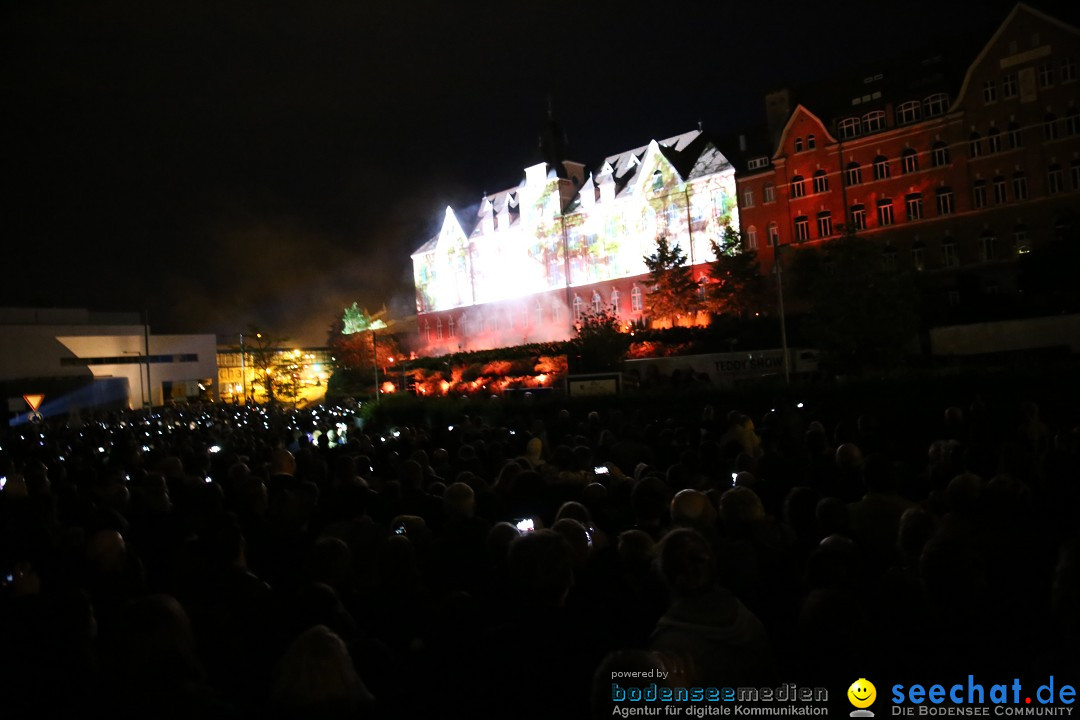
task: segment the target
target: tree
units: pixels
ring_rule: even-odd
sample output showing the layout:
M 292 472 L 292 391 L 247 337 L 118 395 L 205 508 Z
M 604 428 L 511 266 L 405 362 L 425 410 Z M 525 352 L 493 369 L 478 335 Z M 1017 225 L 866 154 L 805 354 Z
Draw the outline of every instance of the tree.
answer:
M 732 226 L 726 225 L 720 242 L 710 241 L 715 258 L 710 264 L 711 279 L 706 298 L 706 307 L 715 315 L 728 314 L 742 319 L 762 306 L 763 282 L 755 252 L 744 248 L 741 236 Z
M 620 331 L 620 322 L 616 313 L 609 308 L 598 312 L 590 310 L 584 312 L 581 318 L 575 325 L 575 336 L 570 345 L 571 350 L 568 354 L 576 359 L 575 371 L 586 372 L 612 370 L 617 368 L 625 355 L 627 348 L 627 336 Z
M 671 246 L 666 236 L 659 236 L 656 241 L 657 249 L 654 254 L 644 257 L 644 261 L 650 272 L 650 280 L 652 288 L 647 295 L 647 310 L 653 321 L 669 317 L 673 325 L 679 316 L 696 314 L 700 306 L 699 289 L 692 276 L 692 269 L 686 265 L 686 256 L 677 245 Z
M 826 360 L 837 373 L 854 373 L 870 367 L 887 367 L 897 365 L 910 351 L 919 326 L 917 287 L 909 274 L 887 269 L 882 259 L 880 246 L 849 234 L 820 249 L 798 250 L 793 265 L 798 296 L 810 308 L 802 324 L 805 334 L 825 355 Z
M 287 338 L 275 337 L 253 325 L 245 336 L 247 343 L 244 349 L 250 358 L 254 373 L 252 383 L 263 387 L 268 403 L 275 403 L 275 378 L 278 372 L 278 357 L 279 349 L 287 343 Z M 253 386 L 252 391 L 253 398 L 255 391 Z
M 350 308 L 346 308 L 341 319 L 332 326 L 328 340 L 328 345 L 332 351 L 338 368 L 334 380 L 335 387 L 357 388 L 359 392 L 374 392 L 376 362 L 379 369 L 388 367 L 400 353 L 396 339 L 390 332 L 380 332 L 389 326 L 379 317 L 384 311 L 372 316 L 365 310 L 360 310 L 355 302 Z

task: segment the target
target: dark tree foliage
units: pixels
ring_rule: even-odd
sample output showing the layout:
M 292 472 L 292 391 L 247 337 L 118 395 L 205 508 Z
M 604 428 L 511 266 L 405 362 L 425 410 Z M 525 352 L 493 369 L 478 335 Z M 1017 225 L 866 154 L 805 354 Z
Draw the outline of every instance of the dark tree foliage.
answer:
M 711 281 L 706 298 L 706 308 L 715 315 L 731 315 L 742 319 L 750 316 L 761 307 L 763 296 L 763 280 L 755 252 L 745 249 L 741 235 L 729 225 L 725 227 L 720 243 L 710 241 L 715 258 L 710 264 Z
M 691 268 L 686 265 L 687 257 L 677 245 L 672 246 L 664 235 L 656 239 L 657 249 L 655 253 L 643 259 L 649 269 L 652 288 L 646 296 L 646 303 L 649 316 L 654 320 L 670 318 L 673 324 L 678 317 L 695 314 L 700 308 L 699 288 L 693 279 Z
M 628 336 L 620 331 L 620 322 L 617 315 L 609 309 L 600 312 L 588 311 L 583 314 L 582 319 L 575 324 L 575 337 L 570 341 L 567 354 L 577 372 L 588 372 L 612 370 L 617 369 L 625 356 L 628 345 Z
M 848 234 L 820 249 L 797 250 L 793 264 L 796 293 L 808 309 L 803 325 L 805 335 L 825 356 L 826 362 L 838 373 L 855 373 L 872 368 L 884 369 L 901 364 L 913 348 L 919 325 L 917 288 L 909 274 L 888 270 L 883 263 L 879 245 Z

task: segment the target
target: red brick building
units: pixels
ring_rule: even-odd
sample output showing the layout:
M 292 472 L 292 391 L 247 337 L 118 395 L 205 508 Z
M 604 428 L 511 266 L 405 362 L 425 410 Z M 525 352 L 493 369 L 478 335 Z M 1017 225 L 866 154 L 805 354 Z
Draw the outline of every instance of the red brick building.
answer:
M 816 113 L 811 99 L 792 108 L 787 91 L 771 94 L 766 103 L 774 128 L 765 153 L 746 152 L 736 163 L 741 226 L 748 247 L 757 251 L 763 270 L 772 270 L 772 246 L 816 246 L 840 235 L 848 225 L 861 237 L 881 245 L 882 262 L 888 267 L 926 272 L 940 302 L 958 305 L 966 295 L 1006 293 L 1015 289 L 1014 259 L 1074 227 L 1080 203 L 1080 115 L 1077 68 L 1080 57 L 1079 30 L 1026 5 L 1017 5 L 964 72 L 946 72 L 931 59 L 908 68 L 868 75 L 839 103 L 824 101 Z

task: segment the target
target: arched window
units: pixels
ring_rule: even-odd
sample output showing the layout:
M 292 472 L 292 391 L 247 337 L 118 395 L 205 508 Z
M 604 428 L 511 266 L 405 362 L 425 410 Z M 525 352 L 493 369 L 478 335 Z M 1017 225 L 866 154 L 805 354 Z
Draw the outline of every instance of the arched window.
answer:
M 980 261 L 985 262 L 989 262 L 995 259 L 996 242 L 996 238 L 992 231 L 988 229 L 982 232 L 979 239 L 979 253 Z
M 756 251 L 758 247 L 757 231 L 755 226 L 752 225 L 747 227 L 746 232 L 746 246 L 747 250 Z
M 814 134 L 809 134 L 806 139 L 807 149 L 811 150 L 816 148 L 816 139 Z
M 1022 222 L 1015 226 L 1013 234 L 1014 249 L 1017 255 L 1025 255 L 1031 253 L 1031 246 L 1029 240 L 1028 232 L 1026 226 Z
M 999 128 L 991 127 L 988 132 L 987 139 L 987 148 L 988 154 L 993 154 L 1001 152 L 1002 148 L 1001 137 L 1001 132 Z
M 775 247 L 779 245 L 780 240 L 779 225 L 775 222 L 770 222 L 767 228 L 769 243 L 771 247 Z
M 803 140 L 800 136 L 794 139 L 794 152 L 798 153 L 803 151 Z
M 885 156 L 880 155 L 875 157 L 873 163 L 873 169 L 874 179 L 877 180 L 887 179 L 890 175 L 888 160 Z
M 448 317 L 448 338 L 455 338 L 455 320 L 453 316 Z
M 1044 117 L 1044 138 L 1049 141 L 1057 139 L 1058 136 L 1057 121 L 1056 115 L 1049 113 Z
M 620 294 L 617 289 L 613 289 L 610 296 L 610 303 L 612 312 L 617 316 L 620 312 Z
M 864 133 L 871 133 L 885 129 L 885 112 L 880 110 L 870 112 L 863 116 L 863 129 Z
M 642 292 L 640 287 L 635 285 L 632 289 L 631 296 L 632 312 L 639 313 L 643 311 Z
M 429 343 L 431 339 L 431 329 L 429 320 L 425 319 L 423 326 L 424 329 L 425 341 Z
M 905 148 L 901 154 L 901 162 L 902 172 L 906 174 L 913 173 L 918 171 L 918 154 L 913 148 Z
M 856 117 L 851 117 L 840 121 L 838 125 L 838 133 L 841 139 L 851 139 L 859 136 L 861 125 L 860 119 Z
M 603 304 L 601 296 L 598 291 L 594 291 L 592 299 L 593 312 L 598 315 L 603 312 Z
M 1023 146 L 1022 130 L 1019 124 L 1013 121 L 1008 127 L 1008 136 L 1010 149 L 1017 149 Z
M 846 172 L 847 184 L 850 186 L 862 184 L 862 173 L 860 164 L 856 162 L 850 162 L 846 168 Z
M 897 106 L 896 113 L 897 124 L 902 125 L 915 122 L 920 119 L 921 111 L 921 103 L 918 101 L 907 101 Z
M 969 137 L 969 154 L 971 158 L 979 158 L 982 154 L 982 146 L 981 135 L 977 132 L 973 132 Z
M 573 312 L 575 321 L 581 321 L 584 311 L 584 302 L 581 297 L 575 294 L 573 301 Z
M 932 147 L 931 158 L 933 167 L 941 167 L 950 163 L 950 155 L 948 146 L 942 142 L 935 142 Z
M 814 173 L 813 180 L 813 188 L 815 193 L 823 193 L 828 191 L 828 180 L 827 173 L 823 170 L 819 170 Z
M 938 93 L 929 96 L 925 99 L 923 104 L 924 114 L 927 117 L 934 117 L 943 114 L 947 110 L 948 104 L 948 96 L 944 93 Z
M 436 340 L 443 340 L 443 328 L 442 321 L 441 317 L 436 319 Z
M 796 175 L 791 178 L 790 186 L 791 190 L 791 197 L 798 198 L 805 196 L 805 191 L 804 178 L 800 175 Z
M 775 202 L 775 186 L 770 183 L 763 185 L 763 203 L 770 203 Z

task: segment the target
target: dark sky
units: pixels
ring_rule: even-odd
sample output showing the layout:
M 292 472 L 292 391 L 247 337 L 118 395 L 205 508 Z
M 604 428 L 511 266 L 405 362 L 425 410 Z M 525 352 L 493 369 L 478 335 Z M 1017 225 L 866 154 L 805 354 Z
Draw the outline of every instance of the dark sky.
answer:
M 761 120 L 764 91 L 833 75 L 871 58 L 895 55 L 917 42 L 947 45 L 968 34 L 986 40 L 1011 7 L 1012 2 L 800 3 L 456 2 L 323 2 L 102 0 L 73 2 L 33 1 L 6 4 L 0 12 L 3 264 L 0 305 L 148 311 L 154 331 L 238 333 L 254 323 L 305 344 L 320 344 L 345 305 L 412 307 L 410 253 L 433 233 L 448 202 L 460 207 L 517 182 L 523 166 L 540 160 L 536 146 L 549 96 L 569 139 L 570 155 L 591 165 L 603 156 L 697 127 L 726 132 Z

